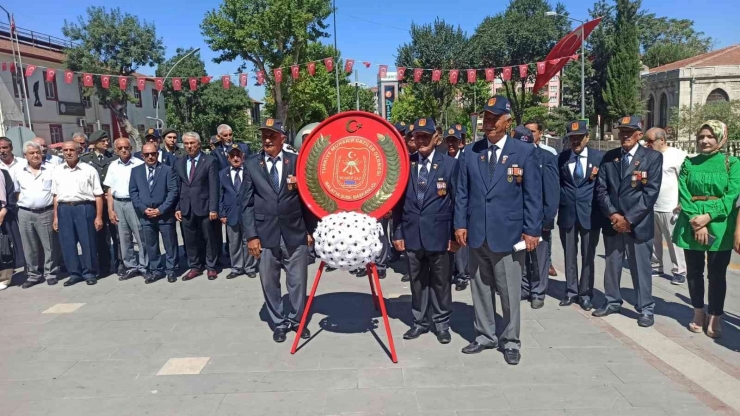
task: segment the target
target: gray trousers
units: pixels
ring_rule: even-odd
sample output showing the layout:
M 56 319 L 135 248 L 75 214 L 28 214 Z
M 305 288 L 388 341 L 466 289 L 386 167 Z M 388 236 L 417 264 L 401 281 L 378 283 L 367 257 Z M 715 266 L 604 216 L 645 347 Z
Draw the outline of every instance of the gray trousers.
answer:
M 452 313 L 452 308 L 450 262 L 449 252 L 432 252 L 421 249 L 417 251 L 407 250 L 406 253 L 408 258 L 412 299 L 412 313 L 414 320 L 414 325 L 427 329 L 430 325 L 429 314 L 438 332 L 449 329 L 449 320 Z
M 623 302 L 620 289 L 620 285 L 624 256 L 626 251 L 630 271 L 636 296 L 636 303 L 635 308 L 638 313 L 652 315 L 655 303 L 652 297 L 652 280 L 651 259 L 653 248 L 653 239 L 641 243 L 628 234 L 620 233 L 615 236 L 604 236 L 606 260 L 604 283 L 605 295 L 607 304 L 620 306 Z
M 114 203 L 113 208 L 118 218 L 118 222 L 117 226 L 120 242 L 120 246 L 121 254 L 124 266 L 127 270 L 132 269 L 138 269 L 142 274 L 146 272 L 148 264 L 148 258 L 142 237 L 143 235 L 141 224 L 134 207 L 131 201 L 121 201 L 114 199 Z M 134 238 L 139 247 L 138 258 L 133 243 Z
M 306 302 L 308 246 L 304 244 L 296 247 L 290 247 L 285 245 L 281 236 L 280 246 L 272 248 L 263 248 L 260 260 L 259 269 L 260 278 L 266 305 L 273 327 L 290 327 L 299 325 Z M 283 265 L 286 271 L 286 283 L 290 307 L 286 314 L 283 304 L 280 281 L 280 275 Z
M 453 276 L 457 279 L 469 281 L 470 277 L 469 266 L 468 266 L 470 254 L 470 250 L 469 246 L 460 247 L 453 255 Z
M 53 209 L 40 213 L 34 213 L 18 208 L 18 215 L 19 229 L 24 250 L 24 255 L 27 268 L 28 282 L 39 282 L 45 277 L 55 277 L 59 271 L 59 261 L 60 255 L 58 241 L 53 228 Z
M 653 270 L 664 271 L 663 262 L 663 241 L 666 241 L 672 264 L 671 271 L 673 275 L 677 275 L 686 276 L 686 263 L 683 250 L 677 247 L 672 241 L 672 236 L 674 225 L 669 222 L 673 214 L 672 212 L 654 212 L 655 235 L 654 240 L 654 253 L 651 261 Z
M 544 299 L 546 294 L 549 277 L 550 260 L 549 255 L 552 236 L 551 231 L 543 231 L 542 240 L 538 245 L 535 251 L 525 253 L 525 267 L 522 280 L 522 298 L 533 299 Z
M 572 228 L 559 228 L 560 237 L 564 252 L 565 262 L 565 276 L 566 280 L 565 291 L 565 298 L 570 298 L 579 297 L 580 301 L 591 300 L 593 296 L 594 278 L 594 262 L 599 239 L 599 229 L 585 229 L 576 223 Z M 579 280 L 578 266 L 579 239 L 580 241 L 581 267 L 580 279 Z
M 495 317 L 495 297 L 494 286 L 500 295 L 503 314 L 503 323 L 505 327 L 500 338 L 500 342 L 505 349 L 519 349 L 521 344 L 520 339 L 521 318 L 520 314 L 521 282 L 525 251 L 501 253 L 491 252 L 485 240 L 480 248 L 471 248 L 471 260 L 473 280 L 471 286 L 472 297 L 475 316 L 475 329 L 478 334 L 476 341 L 482 345 L 491 346 L 499 346 L 499 341 L 496 336 Z
M 234 227 L 227 224 L 226 227 L 226 233 L 232 270 L 232 272 L 239 273 L 257 273 L 259 260 L 256 258 L 248 254 L 247 250 L 246 241 L 242 236 L 242 228 L 241 224 L 236 224 Z

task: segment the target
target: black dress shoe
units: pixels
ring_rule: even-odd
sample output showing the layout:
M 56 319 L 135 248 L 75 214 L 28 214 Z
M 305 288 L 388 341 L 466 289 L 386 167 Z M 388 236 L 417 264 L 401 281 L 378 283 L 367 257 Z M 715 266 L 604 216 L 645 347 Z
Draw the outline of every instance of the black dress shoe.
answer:
M 494 345 L 483 345 L 477 342 L 478 341 L 474 341 L 462 349 L 462 353 L 467 354 L 476 354 L 481 352 L 487 349 L 494 349 L 498 347 Z
M 166 276 L 169 283 L 173 283 L 177 281 L 177 276 L 173 273 L 171 274 L 167 274 L 167 276 Z
M 24 289 L 26 289 L 30 288 L 39 283 L 38 281 L 28 281 L 27 279 L 27 281 L 23 283 L 21 287 Z
M 620 306 L 610 305 L 608 305 L 601 308 L 595 310 L 592 314 L 592 316 L 597 317 L 604 317 L 619 312 L 621 308 Z
M 427 332 L 428 332 L 428 329 L 420 327 L 415 325 L 410 329 L 403 335 L 403 339 L 409 340 L 418 338 L 418 337 Z
M 301 334 L 301 338 L 304 339 L 309 339 L 311 336 L 309 329 L 306 327 L 305 326 Z M 292 331 L 297 332 L 298 330 L 298 326 L 294 326 L 292 329 Z
M 288 330 L 287 328 L 283 327 L 277 327 L 274 331 L 273 336 L 273 340 L 278 343 L 283 343 L 286 339 L 286 334 Z
M 325 272 L 332 272 L 336 270 L 337 269 L 332 267 L 326 266 L 324 269 Z
M 541 309 L 544 305 L 544 299 L 538 298 L 533 298 L 531 301 L 531 308 L 534 309 Z
M 49 286 L 52 286 L 57 284 L 58 282 L 57 278 L 55 277 L 51 278 L 48 278 L 46 281 Z
M 584 299 L 579 302 L 580 307 L 584 310 L 587 311 L 591 311 L 594 307 L 591 301 L 587 299 Z
M 124 276 L 126 272 L 126 269 L 124 268 L 118 268 L 116 272 L 116 274 L 120 277 Z
M 408 274 L 404 274 L 401 279 L 401 282 L 410 282 L 410 275 Z
M 468 281 L 464 279 L 458 279 L 455 283 L 455 290 L 458 291 L 462 291 L 466 289 L 468 285 Z
M 257 274 L 253 272 L 249 273 L 247 273 L 247 277 L 251 279 L 256 278 L 257 276 Z
M 365 277 L 367 276 L 367 272 L 365 268 L 363 268 L 356 270 L 355 273 L 354 273 L 356 277 Z
M 513 349 L 505 349 L 504 352 L 504 357 L 507 364 L 513 365 L 517 365 L 520 361 L 521 357 L 519 350 Z
M 386 277 L 386 271 L 384 270 L 382 271 L 378 271 L 378 278 L 381 279 L 385 279 Z
M 575 298 L 573 297 L 566 297 L 560 301 L 559 306 L 563 307 L 568 306 L 569 306 L 575 302 Z
M 640 327 L 650 327 L 654 325 L 654 316 L 652 315 L 643 314 L 638 318 L 637 322 Z
M 97 284 L 97 279 L 95 278 L 89 278 L 91 279 L 86 279 L 86 284 L 90 286 Z
M 159 276 L 152 274 L 147 274 L 143 277 L 145 277 L 145 284 L 150 284 L 155 282 L 160 279 L 160 276 Z
M 442 344 L 447 344 L 451 342 L 451 336 L 449 330 L 441 330 L 443 331 L 438 331 L 437 336 L 437 340 Z
M 140 274 L 139 270 L 135 269 L 129 269 L 124 272 L 123 275 L 119 275 L 119 281 L 123 281 L 128 280 Z
M 83 280 L 81 279 L 73 278 L 69 277 L 64 283 L 63 286 L 68 287 L 76 284 Z
M 226 279 L 231 279 L 235 278 L 239 276 L 244 273 L 238 272 L 230 272 L 226 277 Z

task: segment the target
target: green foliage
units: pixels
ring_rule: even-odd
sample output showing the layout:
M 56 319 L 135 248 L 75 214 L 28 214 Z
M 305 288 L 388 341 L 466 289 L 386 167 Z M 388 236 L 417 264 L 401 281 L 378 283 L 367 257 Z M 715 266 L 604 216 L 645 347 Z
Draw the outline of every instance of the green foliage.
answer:
M 643 55 L 642 59 L 643 63 L 650 68 L 653 68 L 668 64 L 695 56 L 707 52 L 696 47 L 697 46 L 681 43 L 669 43 L 662 41 L 655 44 Z
M 416 119 L 429 116 L 429 114 L 436 114 L 439 118 L 439 110 L 437 109 L 435 100 L 431 95 L 417 94 L 410 85 L 402 89 L 393 107 L 391 113 L 391 121 L 394 123 L 403 121 L 407 123 L 413 123 Z
M 162 40 L 156 36 L 154 24 L 142 21 L 136 16 L 121 12 L 118 8 L 108 10 L 104 7 L 88 7 L 86 17 L 79 16 L 76 23 L 65 21 L 61 33 L 77 45 L 66 50 L 67 58 L 66 67 L 74 71 L 129 76 L 134 75 L 138 68 L 145 66 L 153 66 L 162 62 L 164 58 L 164 48 Z M 110 89 L 103 89 L 99 78 L 95 76 L 93 88 L 84 88 L 86 96 L 96 95 L 103 106 L 113 110 L 138 148 L 141 143 L 138 132 L 128 120 L 127 103 L 131 98 L 128 91 L 121 91 L 116 82 L 110 82 Z
M 678 133 L 678 139 L 693 139 L 697 131 L 703 122 L 712 119 L 719 120 L 727 124 L 729 133 L 729 140 L 736 141 L 740 141 L 740 100 L 725 102 L 715 102 L 704 104 L 695 104 L 691 110 L 685 105 L 681 109 L 675 108 L 671 109 L 670 123 Z
M 563 75 L 561 79 L 562 105 L 570 109 L 580 117 L 581 107 L 581 60 L 569 62 L 563 69 Z M 585 115 L 595 124 L 595 92 L 598 87 L 594 78 L 595 74 L 592 62 L 586 58 L 584 67 L 585 79 Z
M 569 122 L 580 118 L 580 110 L 576 113 L 572 108 L 565 106 L 552 109 L 549 113 L 548 112 L 542 120 L 546 131 L 554 131 L 559 136 L 563 136 L 566 131 L 566 126 Z
M 603 93 L 603 98 L 608 110 L 608 114 L 613 118 L 640 113 L 642 109 L 642 104 L 640 100 L 640 89 L 641 85 L 640 76 L 639 44 L 636 17 L 640 5 L 639 1 L 617 0 L 616 12 L 615 35 L 613 53 L 607 67 L 606 89 Z
M 638 24 L 640 44 L 643 52 L 648 53 L 653 47 L 661 45 L 683 45 L 697 52 L 696 54 L 708 52 L 712 46 L 712 39 L 703 33 L 694 29 L 694 21 L 687 19 L 678 19 L 663 17 L 658 17 L 653 13 L 649 13 L 646 11 L 641 11 L 638 15 Z M 660 63 L 664 65 L 671 62 Z

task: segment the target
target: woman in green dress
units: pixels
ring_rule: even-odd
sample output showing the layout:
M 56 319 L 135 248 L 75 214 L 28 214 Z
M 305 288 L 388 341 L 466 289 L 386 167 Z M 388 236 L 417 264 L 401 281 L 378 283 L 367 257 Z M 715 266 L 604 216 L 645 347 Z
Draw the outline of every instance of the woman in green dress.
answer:
M 687 328 L 692 332 L 698 333 L 705 329 L 707 337 L 721 338 L 721 320 L 726 292 L 726 274 L 733 247 L 737 213 L 735 202 L 740 194 L 740 162 L 735 158 L 721 152 L 728 138 L 727 126 L 718 120 L 708 120 L 699 128 L 696 138 L 698 156 L 685 159 L 679 177 L 679 200 L 681 211 L 673 233 L 673 240 L 676 245 L 684 249 L 687 266 L 687 280 L 694 316 Z M 704 309 L 704 277 L 705 263 L 708 269 L 708 298 L 706 316 Z

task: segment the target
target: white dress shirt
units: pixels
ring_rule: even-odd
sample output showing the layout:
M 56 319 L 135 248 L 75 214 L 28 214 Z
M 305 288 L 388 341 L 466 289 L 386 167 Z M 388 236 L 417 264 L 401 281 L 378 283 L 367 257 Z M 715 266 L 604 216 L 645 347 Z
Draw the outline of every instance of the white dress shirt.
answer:
M 131 176 L 131 172 L 134 167 L 144 164 L 144 162 L 137 158 L 131 157 L 127 163 L 125 163 L 120 159 L 111 162 L 108 169 L 103 185 L 109 188 L 114 198 L 129 199 L 129 184 Z
M 34 210 L 48 207 L 53 204 L 52 185 L 52 179 L 54 175 L 55 166 L 42 164 L 36 174 L 31 171 L 30 167 L 26 165 L 16 170 L 13 179 L 14 181 L 15 191 L 19 193 L 18 206 Z
M 431 162 L 434 158 L 435 150 L 433 149 L 428 158 L 426 164 L 427 172 L 431 172 Z M 421 162 L 423 158 L 424 157 L 420 154 L 418 155 L 419 161 L 417 170 L 417 174 L 421 172 L 422 165 Z
M 508 137 L 508 135 L 504 135 L 495 145 L 499 147 L 496 151 L 496 155 L 495 155 L 497 163 L 498 163 L 503 148 L 505 144 Z M 494 144 L 489 141 L 487 141 L 488 147 L 488 152 L 487 150 L 489 164 L 490 163 L 491 155 L 491 151 L 492 147 Z
M 8 165 L 1 161 L 0 162 L 0 169 L 7 170 L 8 170 L 10 174 L 16 166 L 23 166 L 28 163 L 27 162 L 26 160 L 21 158 L 17 157 L 14 156 L 13 161 Z
M 66 163 L 55 168 L 52 183 L 52 193 L 57 196 L 58 202 L 70 202 L 95 201 L 96 196 L 102 196 L 103 193 L 98 173 L 95 168 L 88 164 L 78 162 L 74 168 L 70 168 L 68 164 Z
M 285 159 L 284 153 L 282 150 L 276 157 L 280 159 L 276 164 L 277 171 L 278 175 L 278 186 L 281 187 L 282 176 L 282 172 Z M 265 153 L 264 161 L 267 172 L 268 172 L 268 177 L 273 165 L 270 160 L 270 156 Z
M 585 179 L 591 174 L 587 170 L 587 166 L 588 148 L 584 147 L 580 154 L 578 159 L 581 164 L 583 173 Z M 575 163 L 572 159 L 574 153 L 571 149 L 570 161 L 568 163 L 568 168 L 572 176 L 574 175 Z
M 52 165 L 60 165 L 64 163 L 65 163 L 64 159 L 58 156 L 51 154 L 47 154 L 44 159 L 42 163 L 48 163 Z
M 244 168 L 242 167 L 237 170 L 231 166 L 230 171 L 230 175 L 233 185 L 236 175 L 238 175 L 240 180 L 243 182 L 243 170 Z M 280 169 L 279 172 L 280 174 Z

